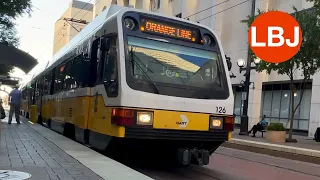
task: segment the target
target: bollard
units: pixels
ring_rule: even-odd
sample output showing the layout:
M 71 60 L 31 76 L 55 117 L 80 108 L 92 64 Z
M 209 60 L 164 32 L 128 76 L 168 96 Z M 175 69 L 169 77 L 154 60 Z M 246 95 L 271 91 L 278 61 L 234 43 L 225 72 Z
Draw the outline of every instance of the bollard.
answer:
M 232 137 L 232 132 L 228 132 L 228 141 L 231 141 Z
M 37 121 L 37 106 L 35 105 L 31 105 L 30 111 L 30 115 L 28 116 L 30 116 L 30 120 L 32 123 L 36 123 Z

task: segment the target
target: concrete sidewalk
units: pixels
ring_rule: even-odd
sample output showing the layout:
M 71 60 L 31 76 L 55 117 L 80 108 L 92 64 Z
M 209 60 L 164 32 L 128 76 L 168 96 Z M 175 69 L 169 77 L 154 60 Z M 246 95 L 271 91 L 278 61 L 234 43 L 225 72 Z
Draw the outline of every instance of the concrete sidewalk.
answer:
M 26 119 L 21 117 L 21 125 L 16 124 L 14 118 L 11 125 L 7 124 L 7 118 L 2 120 L 0 155 L 0 179 L 9 177 L 10 176 L 20 176 L 19 180 L 25 177 L 29 180 L 56 180 L 60 179 L 67 180 L 71 179 L 82 180 L 86 179 L 95 180 L 105 179 L 122 180 L 130 179 L 133 180 L 137 180 L 152 179 L 144 175 L 88 148 L 38 124 L 32 124 Z
M 261 133 L 257 132 L 256 137 L 246 136 L 242 136 L 238 135 L 239 133 L 239 129 L 235 129 L 233 133 L 233 137 L 231 141 L 230 141 L 226 143 L 235 144 L 257 148 L 265 149 L 282 152 L 294 154 L 320 158 L 320 143 L 315 142 L 313 139 L 306 136 L 301 136 L 295 135 L 293 138 L 297 139 L 298 143 L 271 143 L 267 141 L 265 137 L 263 137 L 261 137 Z M 264 136 L 267 134 L 265 133 L 264 132 Z

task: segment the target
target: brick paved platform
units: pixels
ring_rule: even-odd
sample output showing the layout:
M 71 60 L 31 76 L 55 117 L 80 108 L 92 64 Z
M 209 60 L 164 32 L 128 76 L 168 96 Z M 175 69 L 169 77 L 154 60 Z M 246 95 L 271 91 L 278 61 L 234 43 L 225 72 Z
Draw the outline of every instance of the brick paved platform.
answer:
M 74 179 L 80 180 L 87 179 L 98 180 L 103 179 L 66 153 L 53 143 L 45 138 L 26 124 L 27 122 L 24 118 L 19 126 L 14 119 L 11 125 L 7 124 L 7 119 L 2 120 L 0 155 L 0 170 L 15 170 L 29 173 L 33 176 L 29 179 L 45 180 L 48 179 L 54 180 L 59 179 L 65 180 Z
M 140 173 L 103 155 L 102 155 L 83 145 L 69 139 L 53 131 L 38 124 L 32 124 L 25 118 L 21 117 L 21 124 L 17 125 L 14 117 L 11 125 L 7 124 L 8 120 L 6 117 L 0 124 L 0 136 L 0 179 L 8 175 L 5 170 L 23 172 L 31 174 L 31 178 L 26 179 L 29 180 L 83 180 L 87 179 L 94 180 L 106 179 L 111 180 L 150 180 L 151 178 Z

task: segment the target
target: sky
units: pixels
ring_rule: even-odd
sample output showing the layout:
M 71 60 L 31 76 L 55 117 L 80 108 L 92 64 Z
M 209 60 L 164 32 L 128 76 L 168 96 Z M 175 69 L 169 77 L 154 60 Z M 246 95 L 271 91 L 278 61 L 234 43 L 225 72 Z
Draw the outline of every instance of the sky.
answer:
M 29 53 L 29 54 L 38 59 L 39 65 L 29 73 L 31 75 L 25 75 L 21 70 L 17 69 L 14 70 L 13 76 L 19 77 L 23 78 L 22 82 L 27 82 L 31 78 L 33 74 L 46 65 L 47 61 L 52 57 L 53 46 L 54 30 L 54 26 L 56 21 L 67 9 L 71 0 L 31 0 L 33 7 L 33 11 L 30 18 L 27 14 L 21 17 L 16 20 L 16 27 L 20 41 L 19 49 Z M 89 2 L 90 0 L 80 0 L 85 2 Z

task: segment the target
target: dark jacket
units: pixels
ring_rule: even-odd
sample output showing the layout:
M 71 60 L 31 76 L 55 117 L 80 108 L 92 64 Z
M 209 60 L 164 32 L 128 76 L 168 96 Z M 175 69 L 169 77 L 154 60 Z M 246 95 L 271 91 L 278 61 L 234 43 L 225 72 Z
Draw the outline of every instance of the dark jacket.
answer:
M 0 109 L 1 119 L 4 119 L 6 117 L 4 109 L 1 103 L 0 105 Z

